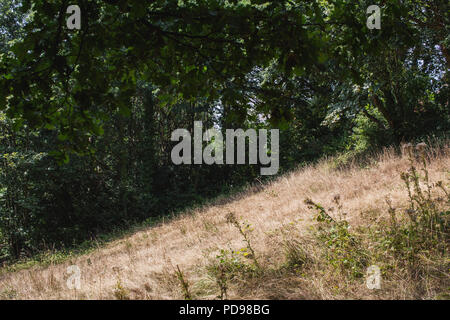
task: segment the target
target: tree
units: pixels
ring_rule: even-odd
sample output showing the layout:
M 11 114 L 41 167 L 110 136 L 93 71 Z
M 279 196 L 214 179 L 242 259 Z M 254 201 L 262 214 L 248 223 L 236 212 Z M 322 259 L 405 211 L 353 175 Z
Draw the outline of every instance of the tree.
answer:
M 33 19 L 24 26 L 24 40 L 17 43 L 11 48 L 11 54 L 4 56 L 0 64 L 0 70 L 3 75 L 0 81 L 0 104 L 9 117 L 20 123 L 25 119 L 32 127 L 45 127 L 58 130 L 64 149 L 82 151 L 89 147 L 88 136 L 101 134 L 101 125 L 107 113 L 98 110 L 118 110 L 123 113 L 128 113 L 130 98 L 135 92 L 136 80 L 141 79 L 157 86 L 176 97 L 182 97 L 187 100 L 200 96 L 215 100 L 223 89 L 223 83 L 231 79 L 236 83 L 242 83 L 246 75 L 256 66 L 265 64 L 272 59 L 283 61 L 286 69 L 313 64 L 325 40 L 317 25 L 323 20 L 320 6 L 314 3 L 270 2 L 263 4 L 258 1 L 198 1 L 192 2 L 136 1 L 81 1 L 82 27 L 79 31 L 65 29 L 67 1 L 32 1 L 24 1 L 20 10 L 24 13 L 31 9 Z

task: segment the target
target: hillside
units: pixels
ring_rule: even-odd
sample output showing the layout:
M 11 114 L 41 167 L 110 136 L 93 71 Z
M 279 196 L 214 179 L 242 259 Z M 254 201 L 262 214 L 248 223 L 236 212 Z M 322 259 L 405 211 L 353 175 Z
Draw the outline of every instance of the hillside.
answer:
M 411 160 L 407 153 L 400 157 L 388 148 L 363 166 L 358 161 L 336 169 L 336 159 L 328 159 L 281 177 L 267 185 L 254 187 L 229 199 L 219 199 L 209 205 L 103 246 L 88 254 L 73 258 L 63 263 L 6 273 L 0 275 L 0 293 L 2 298 L 23 299 L 178 299 L 185 297 L 197 299 L 215 299 L 219 296 L 237 299 L 431 299 L 448 298 L 449 279 L 448 229 L 450 166 L 450 153 L 448 145 L 438 149 L 427 149 L 425 155 L 431 196 L 426 200 L 428 189 L 419 150 L 414 151 L 416 159 Z M 381 268 L 381 289 L 369 290 L 366 285 L 366 270 L 372 264 Z M 66 268 L 76 264 L 81 270 L 80 290 L 68 289 L 66 282 L 69 276 Z M 411 161 L 420 173 L 419 189 L 415 189 L 414 180 L 400 174 L 411 168 Z M 423 213 L 443 220 L 431 220 L 431 230 L 421 217 Z M 412 200 L 408 200 L 408 193 L 404 181 L 411 183 Z M 410 203 L 421 199 L 423 204 L 411 208 Z M 402 239 L 401 234 L 410 234 Z M 416 221 L 415 226 L 408 219 Z

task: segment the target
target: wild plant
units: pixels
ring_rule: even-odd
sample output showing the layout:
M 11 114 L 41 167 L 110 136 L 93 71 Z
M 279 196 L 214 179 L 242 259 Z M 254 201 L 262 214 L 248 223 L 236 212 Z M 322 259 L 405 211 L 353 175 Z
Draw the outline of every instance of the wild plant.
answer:
M 253 230 L 252 226 L 248 223 L 245 222 L 241 224 L 236 217 L 231 211 L 226 217 L 228 223 L 234 225 L 242 236 L 247 247 L 240 250 L 239 249 L 238 253 L 243 255 L 244 257 L 252 259 L 256 270 L 261 270 L 261 268 L 254 250 L 251 243 L 250 234 Z
M 350 232 L 350 224 L 341 216 L 345 215 L 341 211 L 342 207 L 339 196 L 335 196 L 334 201 L 338 207 L 340 215 L 340 219 L 336 219 L 331 216 L 324 207 L 310 199 L 306 199 L 305 202 L 309 208 L 316 211 L 315 220 L 319 223 L 316 227 L 316 231 L 315 236 L 323 246 L 325 259 L 329 263 L 336 269 L 342 272 L 346 272 L 353 277 L 358 278 L 364 275 L 364 269 L 367 264 L 368 260 L 367 254 L 355 235 Z
M 176 275 L 180 283 L 180 284 L 183 294 L 185 300 L 192 300 L 192 295 L 190 291 L 190 285 L 186 278 L 184 274 L 180 269 L 178 265 L 177 264 L 177 269 L 175 272 Z
M 285 261 L 282 267 L 297 272 L 303 268 L 310 260 L 306 252 L 302 247 L 301 243 L 298 240 L 293 239 L 289 240 L 285 240 L 283 243 Z
M 122 284 L 120 279 L 118 279 L 115 286 L 113 293 L 116 299 L 121 300 L 130 300 L 129 292 L 128 291 Z
M 438 254 L 443 257 L 448 254 L 449 244 L 449 232 L 450 200 L 449 193 L 443 182 L 431 183 L 429 179 L 429 172 L 427 165 L 426 145 L 420 142 L 414 150 L 410 144 L 405 147 L 409 160 L 409 167 L 407 171 L 401 173 L 401 178 L 404 183 L 408 196 L 407 208 L 403 210 L 396 209 L 390 200 L 387 200 L 390 216 L 389 228 L 385 234 L 382 242 L 385 248 L 394 252 L 395 257 L 404 262 L 410 271 L 419 276 L 421 271 L 420 262 L 424 257 Z M 423 166 L 419 171 L 416 167 L 417 162 Z

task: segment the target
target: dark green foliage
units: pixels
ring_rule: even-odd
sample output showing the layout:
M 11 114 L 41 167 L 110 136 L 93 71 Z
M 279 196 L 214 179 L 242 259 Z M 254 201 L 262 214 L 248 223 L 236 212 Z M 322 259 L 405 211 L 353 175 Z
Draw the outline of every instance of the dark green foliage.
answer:
M 94 239 L 101 233 L 114 230 L 118 226 L 123 228 L 152 217 L 159 217 L 202 202 L 230 189 L 232 184 L 236 186 L 242 185 L 260 170 L 254 166 L 192 166 L 174 165 L 169 156 L 174 142 L 170 141 L 171 130 L 178 128 L 193 128 L 192 119 L 201 118 L 210 107 L 184 103 L 171 108 L 156 108 L 151 86 L 141 84 L 132 103 L 132 116 L 124 117 L 119 114 L 112 117 L 101 137 L 92 137 L 90 142 L 95 152 L 84 156 L 73 155 L 68 163 L 58 163 L 50 154 L 59 139 L 53 131 L 24 130 L 17 133 L 12 128 L 12 122 L 1 114 L 0 135 L 2 160 L 0 170 L 0 229 L 3 246 L 2 256 L 16 258 L 44 249 L 59 248 L 78 244 L 87 239 Z M 203 125 L 212 126 L 211 120 Z

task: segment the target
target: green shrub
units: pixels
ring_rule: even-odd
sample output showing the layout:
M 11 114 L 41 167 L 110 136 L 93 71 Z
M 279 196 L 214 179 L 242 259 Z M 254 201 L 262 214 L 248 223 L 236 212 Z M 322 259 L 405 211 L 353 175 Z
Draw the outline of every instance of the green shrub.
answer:
M 323 207 L 310 199 L 306 199 L 305 202 L 310 209 L 314 209 L 316 212 L 315 220 L 319 223 L 315 230 L 315 235 L 319 242 L 323 247 L 323 253 L 326 261 L 338 271 L 347 273 L 354 278 L 359 278 L 363 276 L 368 262 L 368 258 L 367 253 L 355 235 L 350 232 L 350 226 L 346 220 L 342 217 L 338 220 L 331 217 Z M 338 206 L 338 208 L 342 208 L 339 201 L 339 196 L 335 196 L 334 200 Z
M 391 201 L 387 200 L 390 215 L 390 219 L 387 229 L 383 232 L 380 241 L 382 248 L 387 252 L 393 252 L 394 256 L 406 267 L 417 276 L 424 272 L 422 262 L 424 258 L 439 263 L 436 259 L 440 257 L 443 259 L 448 258 L 449 240 L 450 196 L 443 182 L 430 183 L 424 144 L 418 144 L 418 154 L 414 153 L 412 146 L 406 146 L 409 154 L 410 168 L 401 174 L 408 197 L 407 209 L 400 210 L 394 207 Z M 416 156 L 422 165 L 422 176 L 416 166 Z

